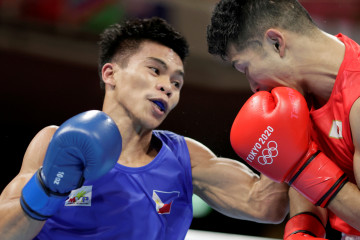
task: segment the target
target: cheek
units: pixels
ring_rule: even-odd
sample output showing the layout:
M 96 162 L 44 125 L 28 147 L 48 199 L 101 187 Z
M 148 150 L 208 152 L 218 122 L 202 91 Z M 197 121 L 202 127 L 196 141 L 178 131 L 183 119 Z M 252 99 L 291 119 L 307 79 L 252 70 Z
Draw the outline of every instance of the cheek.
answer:
M 123 79 L 120 84 L 120 87 L 123 87 L 127 89 L 127 91 L 131 91 L 131 92 L 147 89 L 150 87 L 151 87 L 152 82 L 150 78 L 145 74 L 136 72 L 130 72 L 123 76 Z
M 132 85 L 133 88 L 139 89 L 146 88 L 150 86 L 152 82 L 148 74 L 140 73 L 133 73 L 129 78 L 129 85 Z
M 170 106 L 170 110 L 172 110 L 176 107 L 179 102 L 180 98 L 180 93 L 174 93 L 174 94 L 171 99 Z
M 273 64 L 272 66 L 260 64 L 253 68 L 251 72 L 249 73 L 254 80 L 256 80 L 260 81 L 268 79 L 272 76 L 274 72 L 276 67 Z
M 143 80 L 138 77 L 131 76 L 127 75 L 129 76 L 124 76 L 124 78 L 116 84 L 117 89 L 116 93 L 117 95 L 118 101 L 130 106 L 131 105 L 135 105 L 132 103 L 141 101 L 141 99 L 145 98 L 146 91 L 150 88 L 150 84 L 146 81 Z

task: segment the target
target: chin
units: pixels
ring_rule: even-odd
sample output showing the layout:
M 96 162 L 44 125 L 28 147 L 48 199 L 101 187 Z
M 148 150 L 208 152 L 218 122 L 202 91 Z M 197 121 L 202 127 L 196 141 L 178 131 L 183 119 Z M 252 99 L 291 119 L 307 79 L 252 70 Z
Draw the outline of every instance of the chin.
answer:
M 152 120 L 150 121 L 149 121 L 143 124 L 143 127 L 150 130 L 153 130 L 157 128 L 162 124 L 163 120 L 159 121 L 160 120 Z

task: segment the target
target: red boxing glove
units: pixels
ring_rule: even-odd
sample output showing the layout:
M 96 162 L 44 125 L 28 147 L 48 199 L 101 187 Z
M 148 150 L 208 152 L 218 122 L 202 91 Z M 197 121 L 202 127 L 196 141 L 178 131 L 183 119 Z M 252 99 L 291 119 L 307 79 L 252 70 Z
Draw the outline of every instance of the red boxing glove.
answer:
M 322 223 L 320 219 L 314 214 L 310 212 L 304 212 L 296 215 L 291 218 L 287 223 L 285 227 L 284 235 L 283 240 L 317 240 L 324 239 L 326 234 L 325 228 Z
M 326 207 L 329 202 L 338 192 L 346 182 L 347 178 L 341 169 L 322 153 L 318 149 L 315 143 L 310 140 L 310 122 L 309 113 L 306 101 L 300 93 L 293 89 L 285 87 L 278 87 L 269 92 L 261 91 L 256 93 L 244 104 L 233 123 L 230 135 L 231 144 L 236 153 L 250 165 L 260 172 L 277 182 L 286 182 L 307 198 L 314 204 L 319 206 Z

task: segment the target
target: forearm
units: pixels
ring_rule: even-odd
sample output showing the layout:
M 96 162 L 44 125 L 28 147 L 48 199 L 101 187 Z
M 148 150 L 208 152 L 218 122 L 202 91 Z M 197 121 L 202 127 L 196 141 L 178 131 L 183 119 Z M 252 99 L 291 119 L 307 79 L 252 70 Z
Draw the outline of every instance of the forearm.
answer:
M 43 221 L 37 221 L 32 219 L 25 214 L 21 207 L 18 199 L 13 200 L 6 202 L 0 202 L 0 233 L 1 239 L 15 240 L 19 240 L 32 239 L 39 233 L 45 222 Z
M 290 212 L 290 217 L 292 217 L 300 213 L 306 212 L 310 212 L 318 216 L 322 224 L 323 224 L 325 227 L 328 220 L 327 209 L 325 208 L 320 207 L 316 206 L 313 204 L 307 199 L 293 188 L 290 188 L 289 191 Z
M 335 214 L 354 228 L 360 231 L 360 193 L 359 189 L 355 184 L 348 182 L 344 186 L 330 203 L 327 207 Z
M 335 214 L 354 228 L 360 231 L 360 206 L 360 192 L 356 185 L 349 182 L 344 185 L 344 186 L 339 192 L 334 199 L 332 199 L 327 207 L 330 210 Z M 312 204 L 299 193 L 294 189 L 290 189 L 290 214 L 291 216 L 295 215 L 300 212 L 312 212 L 316 214 L 322 221 L 325 226 L 327 219 L 326 209 L 319 207 L 317 207 Z

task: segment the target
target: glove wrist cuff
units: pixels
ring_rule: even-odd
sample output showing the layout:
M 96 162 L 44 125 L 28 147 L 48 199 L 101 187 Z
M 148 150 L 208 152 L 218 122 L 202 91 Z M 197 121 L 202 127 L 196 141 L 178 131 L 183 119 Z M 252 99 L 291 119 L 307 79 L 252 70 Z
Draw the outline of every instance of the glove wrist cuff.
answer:
M 21 206 L 25 213 L 33 219 L 42 221 L 47 219 L 53 215 L 64 202 L 69 193 L 61 194 L 53 192 L 45 186 L 40 175 L 41 169 L 39 169 L 24 187 L 22 193 L 20 200 Z
M 346 183 L 348 179 L 345 173 L 333 162 L 328 158 L 321 152 L 319 152 L 307 162 L 301 170 L 297 173 L 295 178 L 292 178 L 291 185 L 294 188 L 303 195 L 314 204 L 317 206 L 326 207 L 328 204 L 337 194 Z
M 310 212 L 302 212 L 290 218 L 285 227 L 284 234 L 284 239 L 285 239 L 294 234 L 301 233 L 307 234 L 312 236 L 315 237 L 321 238 L 325 238 L 326 233 L 325 228 L 318 216 Z

